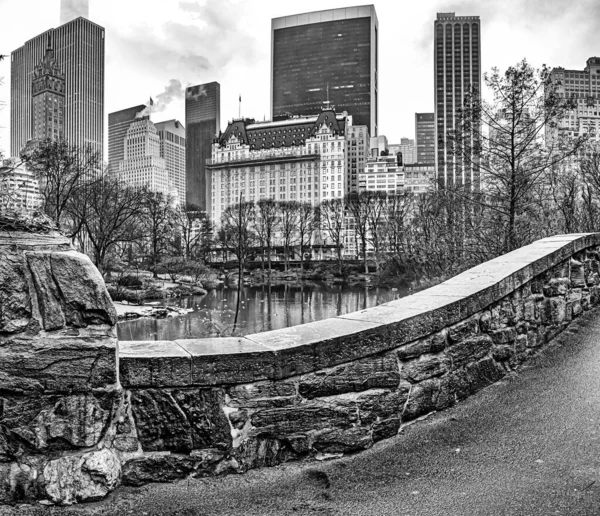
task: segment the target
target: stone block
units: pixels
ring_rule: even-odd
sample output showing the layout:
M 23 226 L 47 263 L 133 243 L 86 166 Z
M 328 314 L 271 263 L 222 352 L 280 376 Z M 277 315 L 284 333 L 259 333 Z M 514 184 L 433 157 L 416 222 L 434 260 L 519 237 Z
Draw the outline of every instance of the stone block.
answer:
M 45 491 L 48 498 L 55 504 L 68 505 L 79 502 L 88 502 L 97 501 L 103 498 L 120 484 L 121 476 L 121 467 L 119 459 L 113 452 L 107 449 L 90 452 L 82 455 L 66 456 L 49 461 L 44 468 Z
M 379 420 L 384 420 L 393 417 L 399 417 L 408 398 L 410 390 L 410 384 L 406 382 L 402 382 L 397 390 L 389 391 L 379 389 L 359 394 L 354 400 L 358 409 L 358 414 L 361 425 L 368 425 Z
M 403 363 L 401 370 L 401 378 L 412 383 L 420 382 L 420 381 L 442 375 L 447 372 L 450 366 L 451 362 L 447 355 L 443 354 L 427 354 L 415 359 Z
M 147 453 L 140 457 L 133 458 L 124 464 L 122 472 L 124 485 L 139 486 L 152 482 L 173 482 L 189 476 L 199 467 L 202 461 L 189 455 L 167 454 L 162 453 L 158 454 Z M 217 457 L 222 458 L 222 454 L 218 454 Z
M 488 358 L 469 364 L 466 368 L 466 377 L 469 387 L 470 393 L 474 393 L 489 385 L 498 381 L 507 373 L 497 362 L 495 362 L 492 358 Z
M 530 322 L 534 322 L 538 320 L 537 307 L 536 303 L 533 299 L 529 299 L 524 302 L 523 311 L 523 319 Z
M 386 354 L 364 358 L 332 369 L 328 369 L 301 376 L 299 384 L 299 394 L 310 399 L 317 397 L 329 396 L 349 392 L 356 392 L 376 388 L 392 388 L 397 387 L 400 377 L 397 360 L 395 354 Z
M 104 334 L 94 335 L 70 336 L 62 332 L 47 334 L 42 338 L 36 335 L 19 334 L 4 341 L 0 347 L 0 390 L 18 393 L 28 391 L 73 392 L 84 392 L 116 383 L 116 352 L 117 340 L 112 330 L 104 330 Z
M 103 437 L 117 401 L 118 393 L 109 392 L 92 394 L 17 396 L 13 395 L 3 396 L 0 401 L 3 408 L 0 422 L 23 442 L 32 449 L 42 451 L 87 448 L 98 444 Z
M 492 330 L 488 332 L 490 336 L 495 344 L 508 344 L 514 342 L 517 336 L 517 331 L 514 327 L 501 328 L 503 329 Z
M 447 344 L 447 334 L 446 330 L 442 330 L 442 331 L 403 346 L 397 350 L 397 355 L 400 360 L 406 360 L 417 357 L 426 353 L 436 353 L 444 350 Z
M 289 407 L 259 410 L 252 414 L 251 423 L 255 427 L 254 434 L 280 438 L 284 438 L 288 435 L 316 430 L 331 428 L 347 428 L 358 421 L 358 408 L 351 403 L 334 401 L 312 400 L 302 404 Z
M 231 427 L 223 409 L 224 403 L 224 392 L 219 389 L 206 389 L 192 388 L 190 389 L 155 389 L 135 390 L 131 392 L 132 410 L 140 443 L 144 451 L 161 451 L 188 452 L 194 449 L 214 447 L 228 449 L 231 445 Z
M 413 385 L 410 391 L 409 396 L 402 415 L 402 421 L 408 421 L 424 415 L 437 409 L 438 398 L 440 391 L 441 380 L 439 378 L 424 380 L 423 382 Z
M 32 315 L 31 299 L 27 282 L 26 270 L 28 271 L 26 262 L 23 256 L 0 247 L 0 298 L 2 301 L 2 308 L 0 311 L 0 333 L 15 333 L 23 331 L 27 328 L 30 323 Z
M 237 470 L 240 472 L 244 472 L 250 469 L 265 467 L 271 467 L 297 457 L 296 453 L 288 443 L 284 440 L 262 437 L 255 437 L 244 440 L 240 446 L 232 450 L 232 456 L 238 465 Z
M 571 285 L 574 287 L 586 287 L 586 281 L 585 266 L 582 262 L 575 259 L 570 259 L 570 275 Z
M 0 463 L 0 504 L 30 503 L 40 499 L 45 498 L 44 483 L 44 478 L 40 473 L 43 456 L 29 457 L 19 461 L 4 463 Z
M 373 443 L 370 427 L 357 426 L 343 429 L 337 428 L 327 429 L 317 433 L 314 439 L 313 448 L 318 451 L 324 453 L 347 453 L 366 449 L 371 447 Z
M 457 342 L 476 335 L 480 333 L 479 328 L 479 315 L 475 315 L 448 328 L 448 335 L 451 342 Z
M 65 326 L 74 327 L 84 327 L 90 325 L 106 324 L 112 326 L 117 323 L 117 314 L 100 274 L 86 255 L 72 251 L 61 252 L 57 251 L 32 251 L 24 253 L 32 278 L 43 326 L 47 331 L 61 328 Z
M 164 387 L 183 387 L 192 385 L 192 366 L 190 354 L 174 341 L 119 341 L 120 351 L 120 381 L 125 388 Z
M 570 286 L 570 282 L 568 278 L 564 278 L 554 278 L 550 279 L 548 283 L 544 285 L 543 292 L 546 297 L 564 296 L 568 291 Z
M 263 381 L 231 387 L 228 391 L 229 398 L 228 405 L 232 407 L 246 407 L 253 408 L 257 407 L 272 408 L 286 406 L 295 403 L 299 401 L 296 384 L 291 381 Z
M 200 386 L 225 385 L 237 383 L 246 383 L 273 378 L 276 357 L 274 352 L 265 346 L 256 343 L 246 338 L 230 338 L 184 339 L 174 341 L 190 354 L 192 367 L 192 384 Z
M 514 350 L 512 346 L 508 345 L 494 345 L 492 349 L 492 358 L 497 361 L 501 362 L 509 360 L 513 356 Z
M 394 436 L 398 433 L 400 426 L 401 422 L 401 418 L 398 416 L 387 419 L 377 421 L 373 424 L 372 431 L 372 438 L 373 442 L 377 442 L 383 439 L 386 439 Z
M 476 361 L 482 358 L 490 351 L 494 341 L 487 335 L 480 336 L 468 338 L 448 348 L 445 352 L 452 360 L 452 367 L 455 368 L 461 367 L 470 362 Z

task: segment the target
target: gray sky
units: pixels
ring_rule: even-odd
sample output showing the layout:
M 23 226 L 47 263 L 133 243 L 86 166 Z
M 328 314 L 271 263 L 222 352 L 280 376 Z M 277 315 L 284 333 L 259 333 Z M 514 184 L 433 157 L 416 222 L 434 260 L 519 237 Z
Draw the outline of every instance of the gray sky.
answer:
M 242 115 L 259 119 L 269 116 L 270 23 L 273 17 L 365 3 L 348 0 L 305 0 L 298 2 L 278 0 L 90 0 L 90 19 L 106 28 L 105 114 L 145 102 L 151 95 L 164 111 L 152 114 L 153 122 L 174 118 L 184 121 L 183 87 L 217 80 L 221 85 L 222 126 L 238 113 L 238 94 L 242 95 Z M 600 0 L 463 0 L 379 0 L 374 2 L 379 20 L 379 45 L 380 133 L 386 135 L 392 144 L 403 136 L 414 137 L 414 113 L 433 111 L 433 22 L 437 12 L 455 11 L 457 15 L 480 15 L 482 23 L 482 69 L 487 72 L 493 65 L 503 69 L 525 57 L 535 66 L 548 65 L 583 70 L 587 58 L 600 54 L 598 27 L 600 19 Z M 0 54 L 7 54 L 46 29 L 58 26 L 60 0 L 0 0 L 0 15 L 4 23 L 0 32 Z M 0 100 L 6 104 L 0 112 L 0 148 L 7 153 L 9 145 L 10 58 L 0 62 L 0 76 L 5 78 L 0 90 Z

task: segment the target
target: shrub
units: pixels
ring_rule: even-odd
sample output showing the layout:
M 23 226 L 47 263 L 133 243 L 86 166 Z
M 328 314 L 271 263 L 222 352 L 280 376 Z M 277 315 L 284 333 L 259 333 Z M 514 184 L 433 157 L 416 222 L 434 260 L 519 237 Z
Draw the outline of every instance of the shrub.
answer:
M 127 274 L 129 275 L 124 275 L 117 280 L 118 285 L 126 287 L 142 287 L 142 280 L 136 276 L 131 274 Z

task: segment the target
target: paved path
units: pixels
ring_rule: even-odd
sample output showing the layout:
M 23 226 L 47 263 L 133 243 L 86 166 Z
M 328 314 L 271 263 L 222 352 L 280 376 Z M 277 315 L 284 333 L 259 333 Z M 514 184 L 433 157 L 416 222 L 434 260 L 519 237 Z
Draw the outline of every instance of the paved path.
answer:
M 324 463 L 296 463 L 250 472 L 245 475 L 186 481 L 173 485 L 152 485 L 137 490 L 121 488 L 106 501 L 85 507 L 45 510 L 45 514 L 223 515 L 340 515 L 449 516 L 510 515 L 537 516 L 562 515 L 569 516 L 600 516 L 600 309 L 580 318 L 537 358 L 531 361 L 517 373 L 488 388 L 456 407 L 405 428 L 399 437 L 385 441 L 358 455 Z M 9 514 L 32 513 L 25 508 Z

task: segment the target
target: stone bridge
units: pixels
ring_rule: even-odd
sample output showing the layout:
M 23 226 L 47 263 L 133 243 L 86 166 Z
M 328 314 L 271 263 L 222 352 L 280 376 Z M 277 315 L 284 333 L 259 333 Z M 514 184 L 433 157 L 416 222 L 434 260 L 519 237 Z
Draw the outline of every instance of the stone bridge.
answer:
M 300 458 L 336 456 L 366 449 L 379 440 L 394 437 L 405 422 L 451 406 L 514 370 L 599 300 L 600 234 L 564 235 L 546 238 L 469 270 L 431 289 L 373 308 L 314 323 L 237 338 L 139 342 L 118 342 L 115 335 L 116 313 L 99 274 L 87 257 L 74 251 L 64 237 L 54 234 L 0 233 L 0 503 L 46 500 L 60 505 L 101 499 L 122 483 L 132 485 L 244 471 Z

